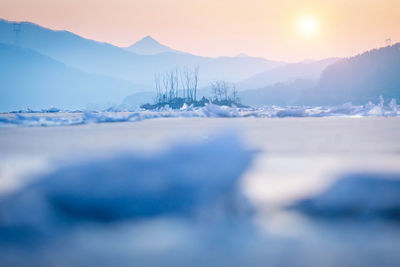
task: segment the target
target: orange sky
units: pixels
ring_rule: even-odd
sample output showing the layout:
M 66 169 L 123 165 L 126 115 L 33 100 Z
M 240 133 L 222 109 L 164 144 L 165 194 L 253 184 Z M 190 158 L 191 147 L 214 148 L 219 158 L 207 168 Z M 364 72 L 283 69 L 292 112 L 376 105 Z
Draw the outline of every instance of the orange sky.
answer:
M 371 48 L 384 46 L 386 38 L 390 37 L 395 42 L 400 40 L 400 0 L 246 0 L 92 0 L 0 0 L 0 19 L 31 21 L 50 28 L 68 30 L 88 38 L 107 42 L 121 46 L 126 46 L 149 34 L 161 42 L 176 49 L 206 56 L 235 55 L 242 52 L 252 56 L 261 56 L 270 59 L 292 61 L 307 59 L 315 59 L 333 56 L 350 56 Z M 318 29 L 314 35 L 310 36 L 299 34 L 297 21 L 304 16 L 312 16 L 317 23 Z

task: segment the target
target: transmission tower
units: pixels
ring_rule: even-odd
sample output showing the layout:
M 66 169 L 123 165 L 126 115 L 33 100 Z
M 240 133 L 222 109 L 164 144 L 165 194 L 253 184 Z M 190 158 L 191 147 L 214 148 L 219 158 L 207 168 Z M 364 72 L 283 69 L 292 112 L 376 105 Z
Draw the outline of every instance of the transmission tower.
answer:
M 13 26 L 13 30 L 15 34 L 15 38 L 14 41 L 15 45 L 19 45 L 19 39 L 21 31 L 21 23 L 14 23 Z

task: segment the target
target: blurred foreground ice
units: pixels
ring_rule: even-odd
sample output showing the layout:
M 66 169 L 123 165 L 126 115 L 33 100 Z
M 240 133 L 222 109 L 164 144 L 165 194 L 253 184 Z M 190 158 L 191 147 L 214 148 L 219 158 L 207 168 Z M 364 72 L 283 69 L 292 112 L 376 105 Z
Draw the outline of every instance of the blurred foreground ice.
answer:
M 29 126 L 47 126 L 70 125 L 77 125 L 91 123 L 100 123 L 138 121 L 157 118 L 174 118 L 181 117 L 185 118 L 194 117 L 221 117 L 225 118 L 242 117 L 272 118 L 293 117 L 317 117 L 346 116 L 355 117 L 382 116 L 400 116 L 400 109 L 394 98 L 386 106 L 382 97 L 379 104 L 369 103 L 365 105 L 353 105 L 349 102 L 339 106 L 324 106 L 314 107 L 300 106 L 286 107 L 272 106 L 261 108 L 243 108 L 220 106 L 209 104 L 204 107 L 194 107 L 185 105 L 179 110 L 174 110 L 167 107 L 154 111 L 139 110 L 130 112 L 111 109 L 103 112 L 77 111 L 64 111 L 54 108 L 47 110 L 34 111 L 29 109 L 10 113 L 0 114 L 0 126 L 10 126 L 14 125 Z
M 60 231 L 65 227 L 77 224 L 83 221 L 106 223 L 163 216 L 196 217 L 210 222 L 229 216 L 234 217 L 247 212 L 247 203 L 238 191 L 238 182 L 241 175 L 251 162 L 254 153 L 244 149 L 236 134 L 226 134 L 211 141 L 195 145 L 181 145 L 159 155 L 151 157 L 140 157 L 134 154 L 125 153 L 120 155 L 72 164 L 62 167 L 15 192 L 0 199 L 0 241 L 10 241 L 18 239 L 19 243 L 32 238 L 31 234 L 37 235 Z
M 302 200 L 291 207 L 311 216 L 321 217 L 328 219 L 342 218 L 353 219 L 383 219 L 400 220 L 400 174 L 393 173 L 389 174 L 385 173 L 357 173 L 353 174 L 346 174 L 338 180 L 324 192 L 308 199 Z
M 115 123 L 93 124 L 70 127 L 13 127 L 0 129 L 1 167 L 14 162 L 8 169 L 24 168 L 26 161 L 36 157 L 52 167 L 34 179 L 24 180 L 0 199 L 0 266 L 210 266 L 277 266 L 314 267 L 355 266 L 400 266 L 400 223 L 386 214 L 396 214 L 399 196 L 399 118 L 329 118 L 291 118 L 271 120 L 252 118 L 232 119 L 170 119 L 150 120 L 137 123 Z M 225 127 L 234 124 L 247 133 L 244 145 L 231 133 L 215 138 L 215 128 L 210 125 Z M 284 198 L 283 204 L 300 205 L 299 209 L 287 209 L 283 206 L 259 201 L 257 196 L 278 200 Z M 144 147 L 165 145 L 150 155 L 137 152 L 139 144 Z M 197 145 L 188 143 L 170 147 L 172 143 L 189 139 L 197 139 Z M 8 175 L 11 181 L 20 177 L 3 171 L 0 175 Z M 254 182 L 250 188 L 245 187 L 246 180 Z M 249 147 L 260 152 L 256 154 L 245 148 L 251 143 Z M 59 158 L 77 162 L 67 164 Z M 135 152 L 117 153 L 122 150 Z

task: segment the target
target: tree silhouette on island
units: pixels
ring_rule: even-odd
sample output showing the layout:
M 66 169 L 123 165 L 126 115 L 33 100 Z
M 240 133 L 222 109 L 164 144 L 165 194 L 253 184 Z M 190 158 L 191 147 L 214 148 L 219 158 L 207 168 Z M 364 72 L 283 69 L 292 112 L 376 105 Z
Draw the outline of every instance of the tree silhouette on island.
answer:
M 173 109 L 181 109 L 185 104 L 194 107 L 201 107 L 210 103 L 223 106 L 247 107 L 240 103 L 237 90 L 235 85 L 222 80 L 215 81 L 210 83 L 212 94 L 210 98 L 203 97 L 199 100 L 197 100 L 199 73 L 199 66 L 194 66 L 192 69 L 186 66 L 182 69 L 176 68 L 174 70 L 162 73 L 155 73 L 154 77 L 154 81 L 156 93 L 154 104 L 147 103 L 141 106 L 141 108 L 150 110 L 162 108 L 167 106 Z

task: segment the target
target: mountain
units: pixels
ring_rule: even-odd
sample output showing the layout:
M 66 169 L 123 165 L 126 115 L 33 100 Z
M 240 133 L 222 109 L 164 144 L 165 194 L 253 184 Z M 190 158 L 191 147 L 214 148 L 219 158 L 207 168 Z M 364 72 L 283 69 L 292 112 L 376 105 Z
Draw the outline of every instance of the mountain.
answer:
M 134 53 L 144 55 L 153 55 L 161 53 L 179 53 L 177 54 L 184 53 L 177 50 L 175 50 L 164 45 L 160 43 L 154 39 L 150 36 L 147 36 L 130 46 L 125 48 L 127 50 Z
M 153 90 L 154 73 L 168 71 L 177 67 L 198 65 L 200 69 L 199 82 L 201 87 L 218 78 L 232 82 L 237 82 L 260 72 L 282 65 L 284 63 L 258 58 L 240 58 L 232 57 L 210 58 L 181 53 L 172 53 L 168 52 L 152 55 L 140 55 L 119 47 L 83 38 L 70 32 L 50 30 L 32 23 L 22 22 L 19 41 L 19 45 L 36 51 L 74 68 L 87 72 L 99 74 L 129 81 L 137 85 L 136 91 L 146 91 Z M 13 22 L 0 20 L 0 43 L 14 44 Z
M 268 105 L 288 106 L 293 105 L 304 105 L 304 95 L 308 95 L 309 89 L 316 86 L 316 81 L 312 80 L 302 79 L 298 79 L 290 82 L 278 83 L 267 86 L 263 88 L 248 90 L 239 91 L 239 98 L 243 104 L 248 105 L 255 107 L 260 107 Z
M 314 61 L 306 61 L 298 63 L 288 64 L 255 75 L 241 82 L 237 83 L 238 90 L 254 89 L 261 88 L 272 85 L 276 83 L 285 83 L 297 80 L 298 79 L 318 79 L 323 70 L 328 66 L 336 62 L 339 58 L 329 58 L 324 60 Z
M 235 56 L 241 58 L 245 58 L 249 57 L 247 54 L 243 53 L 239 53 L 239 54 Z
M 394 45 L 368 51 L 354 57 L 343 59 L 327 67 L 322 73 L 316 88 L 311 92 L 309 97 L 311 101 L 321 103 L 333 103 L 337 104 L 347 100 L 357 104 L 362 104 L 368 101 L 375 100 L 381 95 L 385 98 L 392 99 L 390 98 L 400 99 L 400 42 Z
M 70 67 L 47 56 L 41 54 L 32 50 L 12 45 L 0 44 L 0 111 L 8 111 L 21 109 L 25 108 L 38 109 L 48 108 L 52 106 L 65 109 L 78 109 L 86 107 L 89 104 L 120 103 L 125 96 L 132 93 L 134 85 L 128 82 L 100 75 L 86 73 L 77 69 Z
M 240 96 L 244 104 L 253 105 L 265 105 L 269 104 L 292 105 L 335 105 L 350 102 L 354 104 L 364 104 L 370 101 L 376 102 L 380 95 L 387 99 L 393 99 L 400 100 L 400 42 L 395 45 L 371 50 L 355 56 L 339 60 L 325 68 L 322 72 L 319 79 L 315 81 L 311 80 L 303 80 L 299 79 L 291 82 L 274 84 L 257 90 L 248 90 L 240 92 Z

